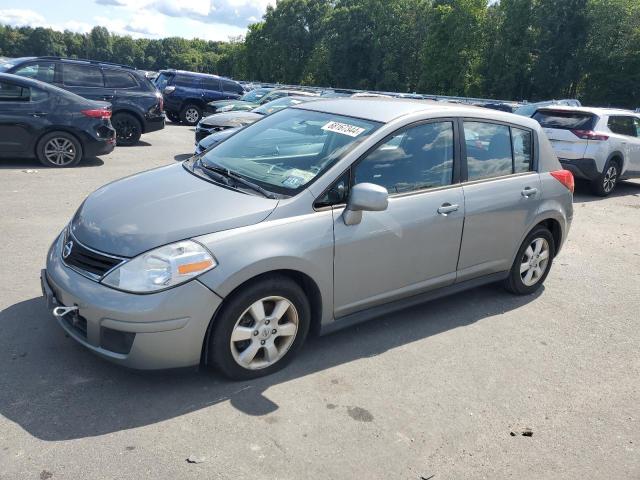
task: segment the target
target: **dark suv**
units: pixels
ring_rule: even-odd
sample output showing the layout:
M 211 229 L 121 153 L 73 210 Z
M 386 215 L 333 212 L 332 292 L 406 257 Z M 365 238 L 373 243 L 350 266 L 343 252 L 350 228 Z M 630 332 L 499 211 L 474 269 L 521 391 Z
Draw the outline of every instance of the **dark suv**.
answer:
M 213 75 L 176 70 L 162 70 L 155 81 L 156 87 L 163 93 L 165 109 L 168 118 L 172 121 L 177 122 L 181 121 L 189 125 L 195 125 L 201 120 L 203 112 L 207 103 L 219 100 L 236 99 L 244 94 L 244 89 L 239 83 L 229 79 Z
M 141 135 L 164 128 L 163 98 L 150 80 L 141 72 L 132 67 L 104 62 L 70 59 L 58 57 L 27 57 L 12 59 L 0 67 L 2 71 L 46 82 L 60 87 L 86 98 L 93 100 L 107 101 L 111 103 L 113 113 L 112 122 L 117 134 L 117 145 L 135 145 L 139 140 Z

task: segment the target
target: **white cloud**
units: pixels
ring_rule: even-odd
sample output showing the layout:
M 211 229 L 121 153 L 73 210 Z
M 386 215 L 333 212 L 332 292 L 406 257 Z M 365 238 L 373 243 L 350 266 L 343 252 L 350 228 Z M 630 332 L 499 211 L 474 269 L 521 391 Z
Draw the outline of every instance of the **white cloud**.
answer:
M 45 20 L 44 16 L 32 10 L 22 9 L 5 9 L 0 11 L 0 18 L 2 19 L 2 23 L 14 26 L 25 26 L 38 27 L 45 26 Z

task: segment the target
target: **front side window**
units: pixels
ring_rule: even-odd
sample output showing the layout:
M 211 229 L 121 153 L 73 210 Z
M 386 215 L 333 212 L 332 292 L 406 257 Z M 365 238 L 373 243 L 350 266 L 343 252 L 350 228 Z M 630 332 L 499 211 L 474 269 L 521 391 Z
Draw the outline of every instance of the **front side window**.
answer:
M 454 157 L 453 122 L 439 122 L 420 125 L 403 130 L 370 153 L 356 166 L 354 173 L 355 177 L 354 184 L 363 183 L 372 183 L 385 187 L 389 193 L 402 193 L 443 186 L 451 185 L 453 177 L 453 163 Z
M 24 77 L 30 78 L 48 83 L 53 83 L 55 72 L 55 64 L 52 62 L 34 62 L 20 67 L 15 70 L 14 74 Z
M 221 80 L 222 87 L 225 92 L 236 93 L 234 94 L 242 93 L 243 91 L 242 87 L 234 82 L 226 80 Z
M 608 122 L 608 127 L 612 132 L 620 135 L 636 137 L 637 133 L 636 128 L 634 124 L 634 118 L 627 116 L 610 116 Z
M 514 173 L 522 173 L 530 171 L 532 166 L 532 135 L 531 131 L 524 130 L 512 127 L 511 130 L 513 146 L 514 166 Z
M 218 79 L 214 78 L 204 78 L 203 81 L 203 88 L 207 90 L 217 91 L 221 91 L 220 81 Z
M 104 87 L 104 80 L 100 68 L 88 65 L 64 64 L 63 67 L 63 81 L 64 85 L 69 86 L 100 87 Z
M 28 87 L 24 87 L 11 83 L 3 81 L 0 81 L 0 102 L 6 102 L 10 101 L 14 102 L 19 101 L 24 102 L 28 102 L 30 99 L 30 92 Z
M 174 84 L 179 87 L 196 88 L 200 88 L 200 79 L 199 77 L 183 75 L 178 75 L 175 77 Z
M 157 89 L 162 92 L 167 86 L 173 78 L 173 74 L 163 72 L 159 74 L 154 83 Z
M 293 108 L 283 110 L 267 117 L 245 128 L 205 153 L 198 161 L 206 171 L 206 167 L 221 168 L 241 176 L 273 192 L 286 195 L 293 195 L 315 180 L 347 153 L 366 138 L 379 127 L 380 123 L 338 115 Z
M 132 74 L 123 70 L 118 70 L 104 69 L 103 71 L 105 79 L 105 83 L 106 87 L 115 88 L 129 88 L 136 87 L 139 85 Z
M 468 180 L 471 181 L 508 175 L 513 173 L 510 131 L 508 126 L 479 122 L 464 122 L 464 128 L 468 174 Z

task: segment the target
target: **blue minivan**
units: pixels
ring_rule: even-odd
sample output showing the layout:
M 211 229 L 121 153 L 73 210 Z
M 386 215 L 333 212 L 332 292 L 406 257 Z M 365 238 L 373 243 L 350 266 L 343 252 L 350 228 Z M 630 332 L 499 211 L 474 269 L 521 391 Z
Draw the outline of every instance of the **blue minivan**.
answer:
M 188 125 L 195 125 L 200 121 L 206 104 L 212 101 L 236 99 L 244 94 L 244 88 L 237 82 L 220 76 L 177 70 L 161 70 L 155 81 L 156 87 L 163 93 L 165 111 L 168 118 L 174 122 L 182 122 Z

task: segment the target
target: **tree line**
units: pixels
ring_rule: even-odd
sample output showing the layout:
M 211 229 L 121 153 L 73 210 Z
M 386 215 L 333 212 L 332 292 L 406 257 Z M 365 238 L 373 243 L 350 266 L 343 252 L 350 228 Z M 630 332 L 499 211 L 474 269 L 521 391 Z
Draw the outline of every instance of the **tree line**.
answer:
M 0 26 L 0 56 L 60 55 L 126 63 L 143 69 L 156 70 L 169 67 L 214 73 L 247 80 L 377 90 L 522 100 L 578 97 L 586 104 L 635 108 L 640 106 L 640 1 L 633 0 L 279 0 L 276 6 L 268 8 L 262 20 L 249 26 L 245 37 L 219 42 L 178 38 L 140 39 L 110 34 L 104 27 L 95 27 L 88 35 L 37 28 Z

